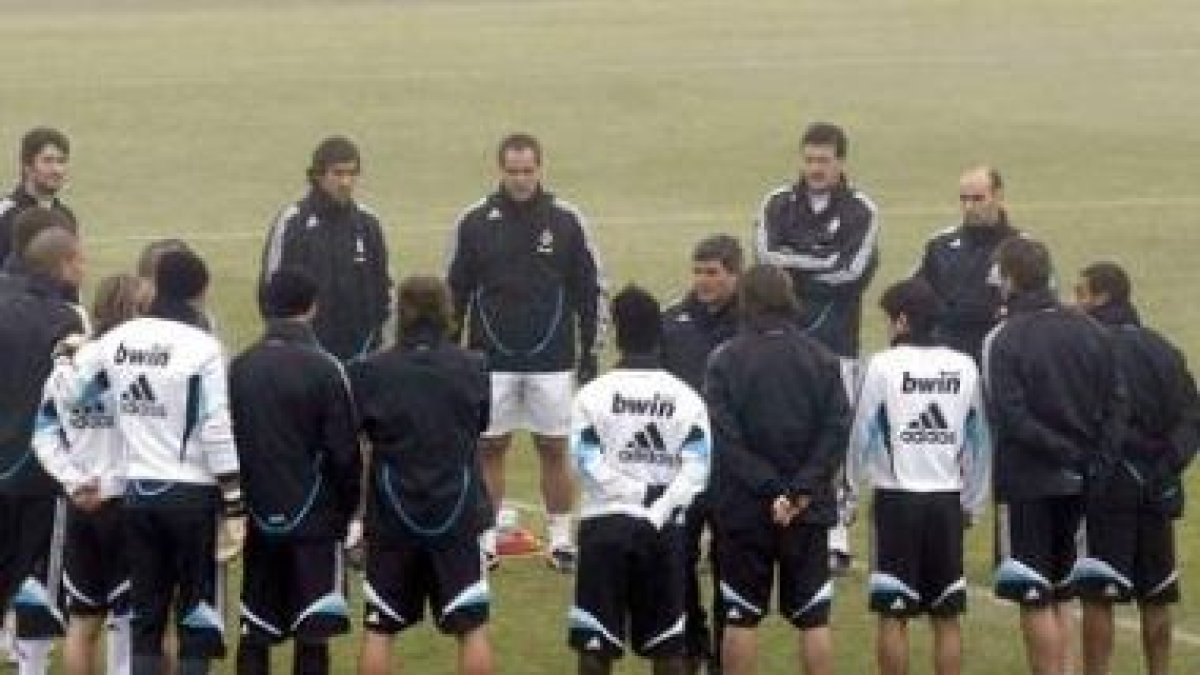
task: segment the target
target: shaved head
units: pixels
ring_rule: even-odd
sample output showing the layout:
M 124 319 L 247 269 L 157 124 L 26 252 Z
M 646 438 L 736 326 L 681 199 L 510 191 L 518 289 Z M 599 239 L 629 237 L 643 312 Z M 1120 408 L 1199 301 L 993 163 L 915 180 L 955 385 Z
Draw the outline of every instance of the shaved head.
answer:
M 1003 180 L 998 170 L 989 166 L 980 166 L 966 170 L 959 179 L 959 199 L 962 212 L 964 225 L 983 227 L 999 225 L 1003 218 Z
M 82 250 L 77 236 L 67 229 L 60 227 L 50 227 L 39 232 L 30 240 L 21 257 L 29 271 L 70 285 L 77 288 L 82 281 Z

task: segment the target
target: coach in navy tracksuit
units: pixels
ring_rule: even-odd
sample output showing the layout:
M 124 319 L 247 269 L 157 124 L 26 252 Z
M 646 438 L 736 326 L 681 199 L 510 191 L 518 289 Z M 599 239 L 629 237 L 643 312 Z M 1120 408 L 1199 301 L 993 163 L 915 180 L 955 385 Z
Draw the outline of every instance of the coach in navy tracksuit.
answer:
M 1113 604 L 1136 599 L 1141 616 L 1142 641 L 1147 673 L 1170 672 L 1171 618 L 1169 606 L 1179 601 L 1179 572 L 1176 565 L 1173 521 L 1182 516 L 1184 498 L 1182 476 L 1200 446 L 1200 406 L 1195 383 L 1182 353 L 1163 336 L 1143 326 L 1131 299 L 1130 278 L 1115 263 L 1099 262 L 1084 268 L 1075 291 L 1079 305 L 1109 330 L 1117 363 L 1130 403 L 1124 439 L 1113 455 L 1100 457 L 1087 479 L 1094 484 L 1086 508 L 1086 551 L 1073 573 L 1084 604 L 1084 659 L 1086 672 L 1108 672 L 1113 645 Z
M 567 201 L 546 191 L 541 183 L 542 151 L 539 142 L 528 134 L 513 134 L 502 140 L 497 153 L 500 188 L 466 209 L 455 226 L 447 279 L 452 291 L 458 325 L 467 329 L 467 345 L 486 354 L 491 384 L 491 422 L 484 434 L 484 468 L 492 501 L 498 509 L 504 495 L 504 459 L 513 431 L 529 430 L 539 456 L 543 497 L 546 505 L 551 567 L 566 572 L 575 568 L 575 548 L 571 541 L 570 515 L 573 492 L 566 456 L 570 404 L 575 383 L 581 385 L 595 377 L 603 291 L 597 260 L 581 212 Z M 495 530 L 489 530 L 483 542 L 491 564 L 495 564 Z
M 285 268 L 269 278 L 264 293 L 266 335 L 231 363 L 229 395 L 246 502 L 251 521 L 247 536 L 241 602 L 241 634 L 237 668 L 240 675 L 265 675 L 269 670 L 269 646 L 293 636 L 298 672 L 315 675 L 329 671 L 328 638 L 349 631 L 341 541 L 358 504 L 361 466 L 353 404 L 345 375 L 338 361 L 321 348 L 310 326 L 318 293 L 316 281 L 303 272 Z
M 272 274 L 285 267 L 302 268 L 318 282 L 318 309 L 312 325 L 318 339 L 325 349 L 343 361 L 369 354 L 381 345 L 383 326 L 388 316 L 391 283 L 388 270 L 388 253 L 380 221 L 373 211 L 353 198 L 361 166 L 359 151 L 353 141 L 335 135 L 322 141 L 315 151 L 308 175 L 311 186 L 307 196 L 281 211 L 268 236 L 264 252 L 259 291 L 260 307 L 264 302 L 263 291 Z
M 1005 243 L 998 252 L 999 270 L 1009 316 L 990 333 L 983 346 L 983 371 L 995 446 L 995 487 L 998 505 L 996 595 L 1019 603 L 1031 670 L 1038 672 L 1065 672 L 1068 642 L 1066 608 L 1061 604 L 1075 595 L 1071 575 L 1077 554 L 1076 537 L 1083 513 L 1085 476 L 1090 465 L 1106 445 L 1120 441 L 1123 404 L 1113 350 L 1107 335 L 1097 323 L 1074 309 L 1062 306 L 1050 287 L 1051 267 L 1049 252 L 1043 244 L 1026 238 L 1014 238 Z
M 703 391 L 705 370 L 709 354 L 737 332 L 736 286 L 743 264 L 742 248 L 736 238 L 726 235 L 715 235 L 698 242 L 692 254 L 692 288 L 685 297 L 664 311 L 662 334 L 662 359 L 664 368 L 698 391 Z M 720 633 L 710 636 L 705 612 L 702 606 L 697 569 L 701 557 L 700 542 L 705 525 L 712 525 L 712 493 L 706 489 L 696 497 L 686 513 L 684 544 L 687 561 L 686 572 L 687 656 L 695 663 L 708 659 L 712 672 L 718 672 Z M 719 611 L 714 610 L 714 622 L 719 624 Z M 709 556 L 715 566 L 715 553 Z
M 938 343 L 970 355 L 979 363 L 984 338 L 999 320 L 1001 303 L 999 281 L 995 276 L 995 252 L 1004 241 L 1022 234 L 1010 222 L 1003 204 L 1003 181 L 1000 173 L 992 167 L 980 167 L 964 172 L 959 183 L 959 199 L 963 217 L 961 224 L 939 232 L 927 242 L 923 256 L 914 275 L 927 281 L 942 301 L 943 308 L 937 320 L 934 336 Z

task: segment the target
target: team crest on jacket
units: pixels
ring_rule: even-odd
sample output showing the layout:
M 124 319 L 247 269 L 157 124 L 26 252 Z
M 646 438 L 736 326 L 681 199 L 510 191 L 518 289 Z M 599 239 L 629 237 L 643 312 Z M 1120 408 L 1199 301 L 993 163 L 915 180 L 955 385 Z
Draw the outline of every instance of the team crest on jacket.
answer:
M 553 254 L 554 238 L 553 233 L 548 229 L 543 229 L 536 250 L 540 254 Z

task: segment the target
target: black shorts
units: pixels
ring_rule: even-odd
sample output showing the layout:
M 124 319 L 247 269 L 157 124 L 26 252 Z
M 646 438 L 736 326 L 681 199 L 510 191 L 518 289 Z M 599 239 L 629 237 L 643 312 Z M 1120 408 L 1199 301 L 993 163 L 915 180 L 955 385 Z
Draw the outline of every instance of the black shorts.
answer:
M 16 637 L 27 639 L 44 639 L 63 635 L 65 627 L 62 579 L 64 547 L 66 531 L 66 501 L 53 496 L 0 495 L 0 593 L 7 594 L 0 602 L 11 600 L 11 606 L 16 618 Z
M 131 582 L 130 604 L 132 615 L 132 653 L 136 656 L 161 655 L 163 638 L 174 602 L 180 658 L 216 658 L 224 655 L 224 586 L 223 571 L 216 561 L 216 513 L 211 507 L 129 507 L 125 509 L 126 531 Z
M 682 528 L 671 524 L 657 531 L 648 523 L 625 515 L 611 515 L 583 520 L 579 528 L 579 562 L 576 573 L 575 599 L 568 616 L 568 642 L 576 651 L 601 654 L 615 659 L 622 654 L 627 633 L 633 653 L 650 658 L 667 658 L 685 655 L 684 606 L 685 565 Z
M 344 563 L 341 542 L 336 540 L 294 540 L 267 536 L 252 526 L 249 530 L 243 556 L 243 573 L 241 597 L 241 639 L 261 644 L 273 644 L 291 637 L 303 642 L 321 642 L 333 636 L 348 632 L 350 625 L 345 589 Z
M 966 606 L 966 583 L 963 571 L 963 533 L 964 521 L 959 492 L 921 493 L 877 490 L 874 495 L 871 525 L 871 571 L 869 585 L 869 606 L 872 611 L 888 617 L 910 617 L 925 613 L 940 617 L 954 616 L 963 612 Z
M 101 616 L 110 612 L 114 617 L 128 614 L 130 581 L 125 542 L 126 536 L 121 499 L 112 499 L 103 503 L 97 512 L 87 513 L 72 507 L 68 508 L 68 517 L 64 580 L 69 614 L 73 616 Z
M 998 565 L 996 575 L 995 592 L 998 597 L 1016 602 L 1024 606 L 1039 607 L 1071 598 L 1075 595 L 1071 577 L 1080 547 L 1083 502 L 1081 496 L 1056 496 L 1000 503 L 997 508 L 996 547 Z
M 451 542 L 425 544 L 414 541 L 390 541 L 382 545 L 368 540 L 364 583 L 365 629 L 378 633 L 394 634 L 420 622 L 424 616 L 425 604 L 429 605 L 437 626 L 444 633 L 458 635 L 469 633 L 488 621 L 490 610 L 490 591 L 483 567 L 481 551 L 477 537 L 457 537 Z
M 1170 517 L 1159 512 L 1143 511 L 1104 512 L 1089 509 L 1085 522 L 1085 547 L 1074 571 L 1073 580 L 1080 597 L 1092 600 L 1124 603 L 1135 599 L 1147 604 L 1167 604 L 1179 602 L 1180 592 L 1176 565 L 1173 523 Z
M 728 625 L 742 627 L 755 627 L 767 614 L 776 567 L 779 575 L 778 610 L 797 628 L 804 630 L 827 625 L 833 596 L 828 559 L 828 526 L 796 524 L 783 528 L 764 522 L 760 528 L 729 531 L 719 530 L 716 549 L 720 576 L 720 603 L 724 622 Z

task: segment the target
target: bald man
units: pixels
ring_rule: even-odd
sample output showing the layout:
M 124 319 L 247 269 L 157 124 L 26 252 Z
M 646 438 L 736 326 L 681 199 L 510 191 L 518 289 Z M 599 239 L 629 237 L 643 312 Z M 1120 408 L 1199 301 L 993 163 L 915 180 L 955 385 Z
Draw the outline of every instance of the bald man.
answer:
M 998 170 L 985 165 L 964 171 L 959 181 L 959 203 L 962 215 L 961 222 L 936 233 L 926 245 L 923 257 L 913 276 L 925 279 L 944 302 L 944 310 L 935 327 L 935 340 L 940 344 L 971 355 L 978 363 L 984 337 L 997 321 L 1001 302 L 997 275 L 994 271 L 994 254 L 1000 244 L 1011 237 L 1024 235 L 1010 224 L 1003 200 L 1003 180 Z
M 61 548 L 53 544 L 66 515 L 57 484 L 32 457 L 32 433 L 44 383 L 51 370 L 53 348 L 63 337 L 84 332 L 83 319 L 65 298 L 76 293 L 83 271 L 83 259 L 76 236 L 62 227 L 51 226 L 30 237 L 19 252 L 22 274 L 5 276 L 0 282 L 0 371 L 5 377 L 0 383 L 0 438 L 0 609 L 11 607 L 16 616 L 18 670 L 21 675 L 41 675 L 48 671 L 51 639 L 63 633 L 62 609 L 59 605 L 61 582 Z

